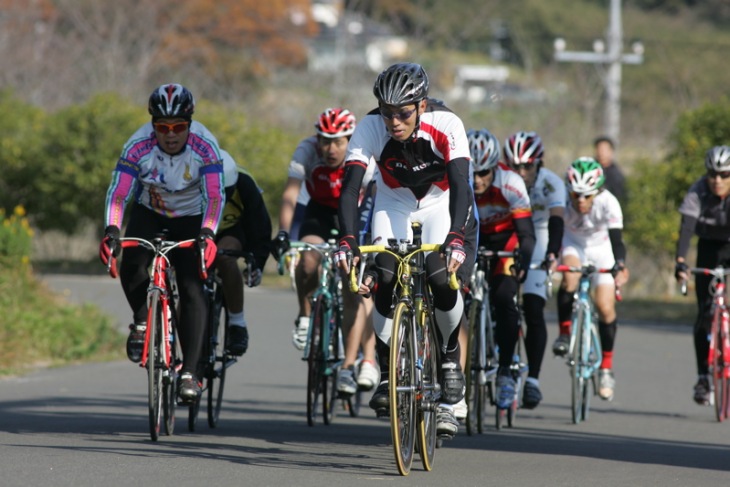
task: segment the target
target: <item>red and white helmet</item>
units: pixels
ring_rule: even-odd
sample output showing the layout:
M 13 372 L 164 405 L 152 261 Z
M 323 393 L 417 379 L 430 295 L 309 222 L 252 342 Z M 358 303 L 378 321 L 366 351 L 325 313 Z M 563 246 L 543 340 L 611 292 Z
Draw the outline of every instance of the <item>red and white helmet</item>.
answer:
M 354 131 L 356 124 L 356 117 L 348 110 L 344 108 L 328 108 L 320 115 L 315 126 L 317 133 L 321 136 L 327 138 L 336 138 L 350 136 Z
M 544 149 L 541 139 L 537 133 L 520 131 L 507 138 L 503 151 L 504 155 L 505 163 L 513 167 L 517 165 L 528 164 L 541 164 L 544 153 Z

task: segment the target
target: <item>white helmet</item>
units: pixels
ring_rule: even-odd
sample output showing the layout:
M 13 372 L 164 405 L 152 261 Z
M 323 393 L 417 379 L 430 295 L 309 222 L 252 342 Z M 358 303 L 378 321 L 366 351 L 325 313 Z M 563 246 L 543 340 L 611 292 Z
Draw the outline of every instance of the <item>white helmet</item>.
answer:
M 500 156 L 500 145 L 498 139 L 486 129 L 477 130 L 471 129 L 467 133 L 467 135 L 474 171 L 478 172 L 487 170 L 492 168 L 498 164 Z
M 730 171 L 730 146 L 715 146 L 707 151 L 705 161 L 706 170 L 713 170 L 719 172 L 725 172 Z

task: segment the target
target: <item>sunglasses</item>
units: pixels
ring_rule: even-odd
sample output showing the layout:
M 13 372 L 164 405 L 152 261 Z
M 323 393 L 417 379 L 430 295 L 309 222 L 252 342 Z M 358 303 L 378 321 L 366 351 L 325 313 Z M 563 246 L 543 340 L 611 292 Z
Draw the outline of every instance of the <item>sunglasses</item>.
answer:
M 537 167 L 537 165 L 541 161 L 537 160 L 533 163 L 528 163 L 512 164 L 512 166 L 515 171 L 524 170 L 531 170 Z
M 590 193 L 586 194 L 584 193 L 570 192 L 570 195 L 572 199 L 578 200 L 580 199 L 591 200 L 598 193 Z
M 726 179 L 730 178 L 730 171 L 720 172 L 712 170 L 711 170 L 707 172 L 707 174 L 708 178 L 713 179 L 719 176 L 722 179 Z
M 479 177 L 481 178 L 485 178 L 492 174 L 492 168 L 480 171 L 476 171 L 475 170 L 474 175 Z
M 393 120 L 394 119 L 404 121 L 408 119 L 416 112 L 416 108 L 409 110 L 405 110 L 398 112 L 392 112 L 386 109 L 381 107 L 379 110 L 381 115 L 385 118 L 389 120 Z
M 171 132 L 179 134 L 187 130 L 189 126 L 189 122 L 179 122 L 172 124 L 157 122 L 158 123 L 153 123 L 154 129 L 161 134 L 167 134 Z

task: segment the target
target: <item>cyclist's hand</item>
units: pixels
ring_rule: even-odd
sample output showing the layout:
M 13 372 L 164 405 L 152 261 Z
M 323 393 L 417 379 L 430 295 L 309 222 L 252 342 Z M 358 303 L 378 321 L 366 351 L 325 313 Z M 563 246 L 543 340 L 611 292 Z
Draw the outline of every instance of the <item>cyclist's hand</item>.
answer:
M 625 284 L 628 280 L 629 276 L 628 270 L 625 265 L 623 261 L 617 261 L 614 265 L 612 269 L 612 273 L 614 277 L 616 287 L 619 288 Z
M 215 260 L 217 252 L 217 246 L 214 239 L 214 233 L 209 229 L 203 228 L 196 240 L 201 254 L 202 264 L 200 271 L 200 275 L 201 279 L 207 279 L 207 271 L 213 264 Z
M 353 235 L 342 236 L 339 242 L 339 248 L 334 255 L 334 262 L 336 266 L 342 270 L 346 274 L 350 273 L 349 272 L 348 254 L 352 255 L 352 264 L 356 265 L 360 257 L 360 249 Z
M 254 268 L 248 267 L 246 271 L 245 279 L 247 287 L 255 287 L 261 284 L 263 273 L 261 269 Z
M 548 253 L 545 259 L 541 265 L 543 269 L 549 272 L 554 272 L 556 267 L 557 267 L 557 260 L 555 255 L 551 253 Z
M 271 251 L 274 258 L 278 261 L 290 248 L 290 240 L 288 232 L 284 230 L 280 230 L 277 235 L 277 237 L 272 240 L 271 245 Z
M 440 248 L 441 253 L 446 254 L 450 249 L 450 258 L 448 263 L 447 261 L 447 272 L 451 273 L 456 272 L 461 265 L 466 261 L 466 251 L 464 247 L 464 243 L 463 236 L 454 232 L 450 232 Z
M 688 265 L 684 262 L 675 262 L 675 277 L 678 282 L 688 281 L 689 276 L 689 269 Z
M 112 224 L 105 229 L 105 234 L 100 244 L 99 253 L 100 260 L 104 265 L 109 266 L 109 271 L 112 277 L 116 277 L 117 273 L 116 257 L 118 244 L 119 245 L 120 229 Z

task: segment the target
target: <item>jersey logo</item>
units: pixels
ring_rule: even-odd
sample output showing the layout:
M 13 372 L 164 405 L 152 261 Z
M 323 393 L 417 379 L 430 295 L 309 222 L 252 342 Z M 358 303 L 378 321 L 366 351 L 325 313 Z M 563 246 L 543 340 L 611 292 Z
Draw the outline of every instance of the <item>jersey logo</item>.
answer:
M 190 172 L 190 166 L 191 165 L 187 164 L 185 166 L 185 171 L 183 177 L 185 181 L 189 182 L 192 180 L 192 176 Z

